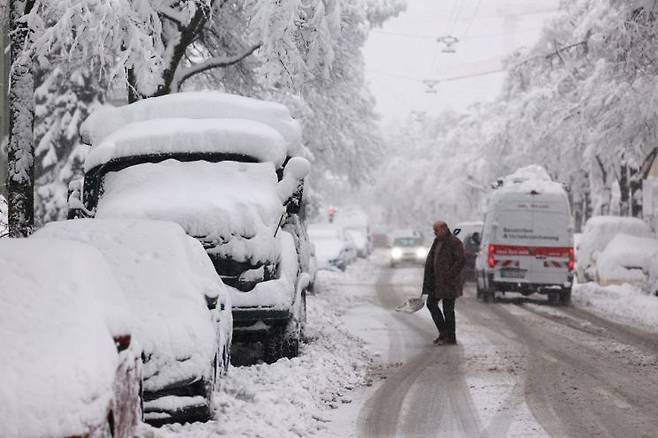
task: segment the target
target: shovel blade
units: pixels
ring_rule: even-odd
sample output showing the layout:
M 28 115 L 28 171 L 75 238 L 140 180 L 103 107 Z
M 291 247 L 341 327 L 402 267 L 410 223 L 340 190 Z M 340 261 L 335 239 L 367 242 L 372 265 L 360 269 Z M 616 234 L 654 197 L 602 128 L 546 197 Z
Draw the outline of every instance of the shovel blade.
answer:
M 400 305 L 394 309 L 398 312 L 407 313 L 414 313 L 418 311 L 424 307 L 425 303 L 424 299 L 420 298 L 410 298 L 405 302 Z

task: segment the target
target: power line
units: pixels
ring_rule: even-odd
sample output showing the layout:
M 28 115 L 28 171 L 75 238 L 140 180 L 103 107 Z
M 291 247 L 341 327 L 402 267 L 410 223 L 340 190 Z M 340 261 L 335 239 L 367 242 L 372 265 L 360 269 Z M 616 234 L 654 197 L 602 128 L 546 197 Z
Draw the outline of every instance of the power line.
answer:
M 437 83 L 454 81 L 489 75 L 507 71 L 503 69 L 496 69 L 482 72 L 442 78 L 433 80 L 433 81 Z M 385 72 L 374 70 L 367 70 L 368 73 L 371 73 L 376 75 L 387 76 L 394 78 L 410 81 L 422 83 L 427 80 L 421 78 Z

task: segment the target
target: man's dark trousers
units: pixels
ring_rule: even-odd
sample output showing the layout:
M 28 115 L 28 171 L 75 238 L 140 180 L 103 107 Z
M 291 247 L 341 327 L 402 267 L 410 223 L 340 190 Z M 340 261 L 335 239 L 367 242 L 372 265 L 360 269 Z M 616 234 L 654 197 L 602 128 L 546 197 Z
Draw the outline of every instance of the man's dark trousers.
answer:
M 454 309 L 455 305 L 455 298 L 448 298 L 438 299 L 430 295 L 427 300 L 426 304 L 431 314 L 433 320 L 441 336 L 449 336 L 455 334 L 455 313 Z M 442 300 L 443 313 L 439 306 L 439 300 Z

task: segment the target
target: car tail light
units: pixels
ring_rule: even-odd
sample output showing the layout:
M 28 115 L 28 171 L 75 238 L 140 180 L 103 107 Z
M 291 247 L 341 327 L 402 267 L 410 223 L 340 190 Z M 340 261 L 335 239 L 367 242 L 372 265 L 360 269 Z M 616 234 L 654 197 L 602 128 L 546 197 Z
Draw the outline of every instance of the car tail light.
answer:
M 568 256 L 569 258 L 568 263 L 568 267 L 569 271 L 572 271 L 574 269 L 575 263 L 575 252 L 573 247 L 570 247 L 568 250 Z
M 121 352 L 129 348 L 129 347 L 131 343 L 131 335 L 121 335 L 119 336 L 114 336 L 114 341 L 118 352 Z
M 496 264 L 496 260 L 494 258 L 495 248 L 496 250 L 495 245 L 491 244 L 488 246 L 487 259 L 487 263 L 490 268 L 494 268 Z

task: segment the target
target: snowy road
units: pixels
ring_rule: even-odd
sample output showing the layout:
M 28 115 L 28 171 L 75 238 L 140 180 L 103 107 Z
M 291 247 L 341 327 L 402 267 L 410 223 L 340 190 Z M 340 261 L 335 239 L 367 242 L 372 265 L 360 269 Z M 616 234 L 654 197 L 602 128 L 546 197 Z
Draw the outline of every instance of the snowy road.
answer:
M 512 298 L 490 305 L 476 302 L 474 289 L 470 286 L 457 304 L 459 346 L 438 348 L 430 342 L 437 335 L 426 309 L 413 315 L 395 313 L 390 310 L 420 290 L 421 269 L 412 267 L 392 270 L 381 264 L 372 266 L 380 272 L 370 276 L 376 284 L 370 290 L 373 296 L 360 296 L 364 303 L 376 304 L 380 310 L 357 307 L 350 316 L 357 335 L 365 339 L 373 349 L 383 351 L 381 361 L 393 365 L 389 376 L 364 403 L 358 418 L 358 436 L 371 437 L 399 436 L 484 437 L 579 437 L 592 436 L 615 437 L 624 436 L 653 437 L 658 429 L 658 337 L 606 321 L 576 307 L 558 308 L 545 306 L 543 296 L 535 300 Z M 370 320 L 364 322 L 364 315 L 370 315 Z

